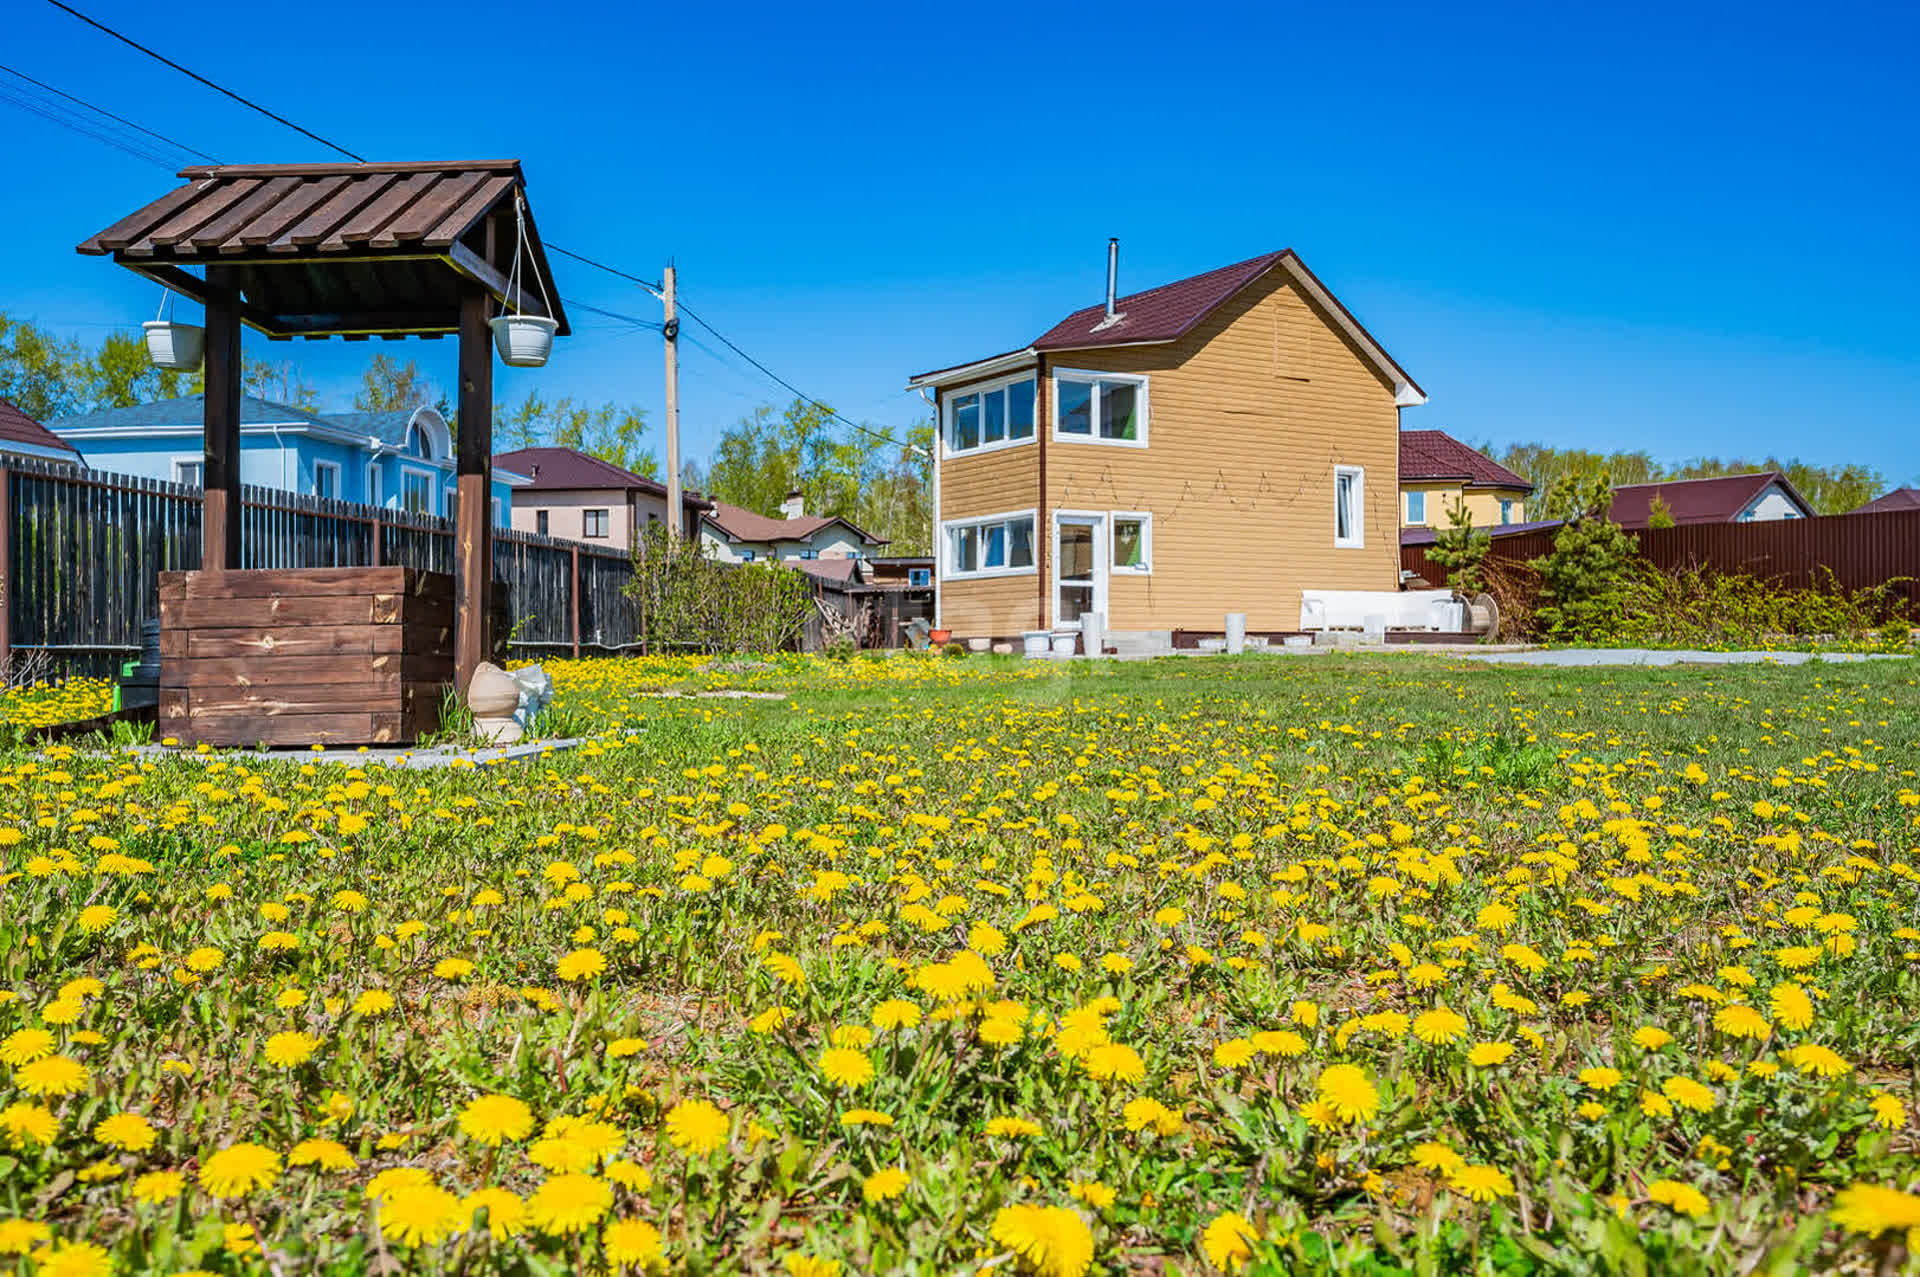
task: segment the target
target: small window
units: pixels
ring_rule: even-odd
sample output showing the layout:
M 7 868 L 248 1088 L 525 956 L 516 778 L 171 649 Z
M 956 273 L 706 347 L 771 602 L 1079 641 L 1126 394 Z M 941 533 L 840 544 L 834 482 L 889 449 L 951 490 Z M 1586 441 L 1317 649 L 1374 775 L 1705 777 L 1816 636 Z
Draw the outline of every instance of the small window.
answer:
M 797 557 L 802 560 L 817 560 L 819 556 L 817 551 L 811 548 L 799 550 Z
M 176 483 L 197 487 L 203 486 L 204 460 L 184 460 L 174 462 L 174 476 Z
M 1063 373 L 1055 377 L 1056 403 L 1055 436 L 1068 440 L 1082 440 L 1133 446 L 1147 445 L 1148 379 L 1121 374 Z
M 754 562 L 756 558 L 756 552 L 751 549 L 740 550 L 740 557 L 742 562 Z
M 550 512 L 545 509 L 536 510 L 536 532 L 541 535 L 550 535 Z
M 422 515 L 431 513 L 433 508 L 433 479 L 430 474 L 418 471 L 405 471 L 403 475 L 403 508 L 410 514 Z
M 946 524 L 945 539 L 949 564 L 947 573 L 950 577 L 974 574 L 1001 574 L 1030 572 L 1034 567 L 1034 517 L 1030 513 Z
M 314 466 L 314 495 L 320 498 L 337 500 L 340 496 L 340 468 L 338 464 L 325 461 L 315 461 Z
M 909 586 L 918 587 L 930 586 L 932 582 L 932 570 L 927 568 L 910 568 L 908 576 Z
M 1341 548 L 1362 548 L 1364 544 L 1364 470 L 1358 467 L 1335 466 L 1335 546 Z
M 1414 525 L 1424 525 L 1427 519 L 1426 508 L 1427 493 L 1421 491 L 1408 492 L 1406 499 L 1407 507 L 1407 523 Z M 1503 517 L 1507 505 L 1506 501 L 1502 503 Z
M 583 518 L 583 535 L 588 538 L 607 538 L 610 534 L 609 511 L 605 509 L 586 509 Z
M 505 526 L 504 508 L 501 499 L 495 498 L 491 502 L 494 526 Z
M 365 499 L 367 505 L 377 507 L 382 504 L 382 478 L 379 463 L 368 463 L 365 474 Z
M 1116 573 L 1145 575 L 1151 572 L 1151 515 L 1142 513 L 1116 513 L 1112 517 L 1112 570 Z
M 431 435 L 418 424 L 410 424 L 407 430 L 406 441 L 406 451 L 408 455 L 425 460 L 434 460 L 434 450 Z
M 1513 502 L 1509 499 L 1503 499 L 1499 500 L 1500 525 L 1507 525 L 1513 522 Z
M 993 384 L 953 396 L 946 401 L 946 450 L 953 453 L 1003 446 L 1033 438 L 1036 396 L 1036 382 L 1031 376 Z

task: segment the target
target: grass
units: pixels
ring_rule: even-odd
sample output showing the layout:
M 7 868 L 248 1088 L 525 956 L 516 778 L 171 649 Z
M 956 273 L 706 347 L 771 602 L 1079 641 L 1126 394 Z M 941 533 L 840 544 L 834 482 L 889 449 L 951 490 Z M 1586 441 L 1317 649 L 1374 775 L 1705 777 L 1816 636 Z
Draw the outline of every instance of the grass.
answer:
M 546 1273 L 668 1265 L 689 1272 L 1828 1272 L 1900 1265 L 1909 1213 L 1915 1176 L 1915 846 L 1920 843 L 1920 688 L 1911 665 L 1558 670 L 1471 665 L 1407 655 L 1060 666 L 993 659 L 779 660 L 713 669 L 679 658 L 553 663 L 556 720 L 593 738 L 576 752 L 510 768 L 416 774 L 313 765 L 296 754 L 199 765 L 62 749 L 0 756 L 0 1269 Z M 658 698 L 658 690 L 784 691 L 786 701 Z

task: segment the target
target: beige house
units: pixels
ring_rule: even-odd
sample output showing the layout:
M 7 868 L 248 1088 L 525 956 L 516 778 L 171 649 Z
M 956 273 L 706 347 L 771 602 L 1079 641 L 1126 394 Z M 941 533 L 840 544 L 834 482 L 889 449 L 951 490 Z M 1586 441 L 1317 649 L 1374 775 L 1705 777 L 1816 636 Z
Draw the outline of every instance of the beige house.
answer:
M 1399 437 L 1401 526 L 1443 528 L 1449 526 L 1451 509 L 1463 505 L 1477 529 L 1525 522 L 1525 504 L 1535 488 L 1526 479 L 1440 430 L 1403 430 Z
M 528 482 L 512 490 L 511 528 L 627 550 L 646 526 L 666 520 L 667 494 L 664 483 L 636 474 L 578 450 L 562 447 L 537 447 L 495 455 L 493 465 L 527 477 Z M 690 494 L 682 494 L 681 535 L 693 535 L 710 503 Z
M 940 427 L 936 473 L 937 625 L 962 638 L 1014 639 L 1024 631 L 1076 627 L 1084 613 L 1102 614 L 1109 632 L 1221 631 L 1228 612 L 1244 612 L 1254 632 L 1295 631 L 1305 589 L 1394 591 L 1399 580 L 1398 410 L 1426 402 L 1425 393 L 1289 249 L 1129 296 L 1109 300 L 1076 312 L 1021 349 L 911 378 L 936 407 Z
M 807 516 L 803 495 L 796 491 L 788 493 L 777 516 L 767 516 L 715 499 L 699 523 L 701 542 L 711 556 L 726 562 L 809 561 L 859 560 L 871 557 L 872 551 L 886 544 L 885 539 L 871 535 L 840 516 Z

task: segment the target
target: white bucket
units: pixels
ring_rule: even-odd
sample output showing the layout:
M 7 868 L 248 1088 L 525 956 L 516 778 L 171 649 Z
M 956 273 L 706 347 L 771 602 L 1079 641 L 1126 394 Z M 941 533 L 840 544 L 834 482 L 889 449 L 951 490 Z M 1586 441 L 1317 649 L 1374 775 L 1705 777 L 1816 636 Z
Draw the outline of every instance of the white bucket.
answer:
M 1080 630 L 1083 641 L 1083 649 L 1090 657 L 1099 655 L 1104 651 L 1106 630 L 1104 614 L 1099 612 L 1082 613 L 1080 620 Z
M 1225 617 L 1225 652 L 1230 655 L 1239 655 L 1244 652 L 1246 640 L 1246 615 L 1242 613 L 1227 613 Z
M 151 320 L 142 324 L 150 361 L 158 368 L 171 371 L 195 371 L 201 366 L 204 350 L 204 329 L 200 326 L 164 320 Z
M 1022 632 L 1023 652 L 1026 657 L 1038 658 L 1047 656 L 1050 650 L 1052 636 L 1050 631 L 1037 630 Z
M 1078 642 L 1080 636 L 1078 631 L 1054 631 L 1051 636 L 1052 650 L 1055 657 L 1071 657 L 1075 655 Z
M 547 364 L 558 321 L 549 317 L 529 315 L 503 315 L 489 320 L 500 359 L 508 365 L 518 367 L 538 367 Z

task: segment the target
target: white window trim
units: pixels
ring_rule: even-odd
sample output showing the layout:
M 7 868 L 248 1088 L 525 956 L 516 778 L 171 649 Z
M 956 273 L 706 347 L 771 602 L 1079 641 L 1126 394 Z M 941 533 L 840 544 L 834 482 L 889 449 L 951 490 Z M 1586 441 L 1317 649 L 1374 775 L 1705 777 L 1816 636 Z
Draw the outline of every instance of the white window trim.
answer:
M 1151 576 L 1153 555 L 1152 532 L 1153 517 L 1150 511 L 1109 511 L 1108 516 L 1108 538 L 1109 572 L 1125 576 Z M 1137 566 L 1124 566 L 1110 561 L 1117 542 L 1117 523 L 1123 520 L 1138 521 L 1141 525 L 1141 564 Z
M 1068 368 L 1054 368 L 1049 373 L 1051 381 L 1048 409 L 1050 438 L 1055 442 L 1144 449 L 1148 447 L 1150 426 L 1150 378 L 1146 375 Z M 1133 383 L 1138 389 L 1138 437 L 1133 440 L 1101 438 L 1097 396 L 1093 405 L 1089 435 L 1061 433 L 1059 380 L 1063 377 L 1075 380 L 1100 380 Z
M 1427 499 L 1430 494 L 1423 490 L 1416 490 L 1405 493 L 1406 505 L 1405 519 L 1408 524 L 1423 526 L 1427 524 Z M 1414 505 L 1416 499 L 1419 503 L 1419 513 L 1415 514 Z
M 1347 465 L 1334 465 L 1334 544 L 1336 548 L 1365 548 L 1365 476 L 1364 467 Z M 1344 538 L 1339 535 L 1339 479 L 1344 475 L 1353 477 L 1354 505 L 1352 523 L 1353 535 Z
M 436 513 L 434 495 L 438 487 L 436 471 L 427 467 L 403 463 L 400 467 L 401 478 L 397 495 L 397 508 L 403 512 L 407 512 L 407 480 L 410 475 L 427 480 L 427 499 L 419 514 L 432 515 Z
M 940 527 L 939 548 L 940 560 L 948 566 L 936 575 L 943 580 L 970 580 L 1035 575 L 1038 571 L 1038 528 L 1036 507 L 981 516 L 977 516 L 943 522 Z M 976 527 L 1022 519 L 1030 520 L 1034 524 L 1030 543 L 1034 551 L 1034 564 L 1021 567 L 982 568 L 969 572 L 959 570 L 952 562 L 952 531 L 970 526 Z
M 314 479 L 314 494 L 317 498 L 320 494 L 320 475 L 322 470 L 332 471 L 333 496 L 325 499 L 344 500 L 343 473 L 341 465 L 336 462 L 316 459 L 313 463 Z
M 1041 425 L 1038 419 L 1038 381 L 1035 371 L 1029 367 L 1025 372 L 1002 378 L 970 384 L 945 391 L 941 395 L 941 426 L 939 438 L 942 459 L 970 457 L 1036 443 L 1040 434 Z M 1022 382 L 1035 382 L 1036 402 L 1036 416 L 1033 433 L 1026 438 L 1014 439 L 1010 437 L 994 443 L 983 442 L 972 448 L 958 449 L 951 446 L 955 400 L 961 397 L 986 394 Z M 982 411 L 984 431 L 984 405 Z
M 369 461 L 365 467 L 364 480 L 365 504 L 374 507 L 382 507 L 386 493 L 382 492 L 383 474 L 380 461 Z
M 199 468 L 202 483 L 204 483 L 204 467 L 205 461 L 204 454 L 187 457 L 176 457 L 172 459 L 173 482 L 187 485 L 190 481 L 183 477 L 183 471 L 185 467 L 191 466 Z

